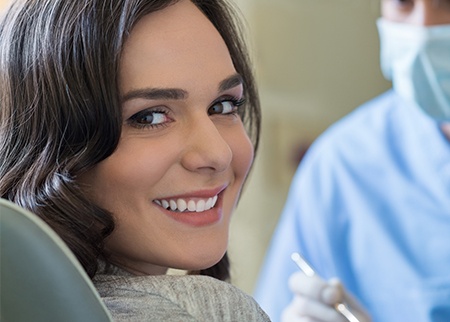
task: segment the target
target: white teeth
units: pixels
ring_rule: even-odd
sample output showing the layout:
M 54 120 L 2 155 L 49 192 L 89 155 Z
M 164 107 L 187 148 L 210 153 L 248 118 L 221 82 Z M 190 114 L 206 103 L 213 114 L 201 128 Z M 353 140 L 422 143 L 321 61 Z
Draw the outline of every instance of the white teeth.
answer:
M 178 210 L 181 212 L 185 211 L 187 209 L 187 205 L 185 200 L 181 199 L 178 199 L 177 204 Z
M 191 199 L 188 203 L 187 207 L 190 212 L 191 210 L 191 212 L 196 210 L 196 205 L 194 201 L 192 200 Z
M 193 212 L 202 212 L 210 209 L 214 207 L 217 201 L 218 197 L 217 195 L 210 198 L 205 199 L 195 198 L 197 200 L 189 199 L 191 200 L 179 199 L 175 200 L 171 199 L 167 200 L 164 199 L 160 200 L 154 200 L 155 203 L 162 207 L 166 209 L 170 209 L 172 211 L 177 211 L 182 212 L 186 211 Z
M 197 203 L 196 212 L 201 212 L 205 210 L 205 206 L 206 202 L 203 200 L 199 200 Z
M 209 209 L 212 208 L 213 204 L 214 204 L 213 199 L 214 198 L 208 198 L 208 200 L 207 200 L 205 205 L 205 209 Z

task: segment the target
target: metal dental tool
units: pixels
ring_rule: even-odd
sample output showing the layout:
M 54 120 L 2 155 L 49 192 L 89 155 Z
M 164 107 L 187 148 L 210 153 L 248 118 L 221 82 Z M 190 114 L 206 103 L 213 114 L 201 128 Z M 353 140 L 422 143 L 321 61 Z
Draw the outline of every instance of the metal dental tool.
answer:
M 296 252 L 292 253 L 291 258 L 305 275 L 311 277 L 315 275 L 316 275 L 316 273 L 313 269 L 307 262 L 299 253 Z M 346 304 L 342 303 L 338 303 L 333 307 L 340 313 L 350 322 L 360 322 L 356 317 L 349 309 Z

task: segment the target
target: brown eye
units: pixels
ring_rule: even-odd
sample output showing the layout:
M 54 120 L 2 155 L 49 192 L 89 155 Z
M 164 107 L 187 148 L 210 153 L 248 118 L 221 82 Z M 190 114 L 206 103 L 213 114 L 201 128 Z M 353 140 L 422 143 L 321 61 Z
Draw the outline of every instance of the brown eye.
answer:
M 407 7 L 415 5 L 414 4 L 414 0 L 394 0 L 395 3 L 399 6 Z
M 221 114 L 225 115 L 229 114 L 233 114 L 237 112 L 240 106 L 244 104 L 245 100 L 244 98 L 240 99 L 231 98 L 229 99 L 224 99 L 213 104 L 208 110 L 208 114 L 210 115 L 217 114 Z
M 237 107 L 233 102 L 229 101 L 223 101 L 215 104 L 209 108 L 208 112 L 210 115 L 215 114 L 229 114 L 233 112 L 237 109 Z
M 150 109 L 146 109 L 135 114 L 128 119 L 128 123 L 135 127 L 155 127 L 160 126 L 172 121 L 164 111 L 154 110 Z

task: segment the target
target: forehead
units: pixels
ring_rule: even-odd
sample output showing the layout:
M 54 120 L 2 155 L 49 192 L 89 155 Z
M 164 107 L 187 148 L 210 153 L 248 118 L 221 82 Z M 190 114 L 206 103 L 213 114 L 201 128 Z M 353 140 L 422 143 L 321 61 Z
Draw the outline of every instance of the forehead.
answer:
M 208 19 L 191 1 L 182 0 L 171 6 L 143 17 L 132 30 L 128 39 L 125 43 L 121 61 L 121 84 L 133 87 L 130 82 L 138 80 L 158 80 L 158 86 L 173 86 L 174 80 L 185 78 L 195 78 L 195 75 L 206 74 L 219 74 L 221 79 L 233 73 L 234 67 L 227 47 L 220 34 Z
M 382 13 L 383 17 L 393 21 L 418 25 L 431 25 L 450 24 L 450 0 L 382 0 Z
M 406 7 L 408 6 L 421 4 L 426 5 L 432 7 L 448 7 L 450 4 L 450 0 L 381 0 L 382 5 L 395 5 L 399 7 Z

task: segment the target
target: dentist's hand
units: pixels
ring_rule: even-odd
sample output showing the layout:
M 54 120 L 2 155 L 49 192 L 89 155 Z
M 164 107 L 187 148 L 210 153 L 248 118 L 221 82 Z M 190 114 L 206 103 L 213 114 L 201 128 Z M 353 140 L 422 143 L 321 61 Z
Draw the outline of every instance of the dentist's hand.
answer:
M 294 293 L 294 297 L 292 301 L 282 314 L 282 322 L 348 322 L 348 320 L 334 308 L 334 304 L 345 302 L 353 314 L 357 317 L 360 322 L 371 322 L 370 318 L 359 303 L 345 291 L 342 285 L 338 279 L 332 279 L 328 282 L 323 280 L 317 275 L 310 277 L 301 272 L 296 272 L 290 277 L 289 284 L 290 289 Z

